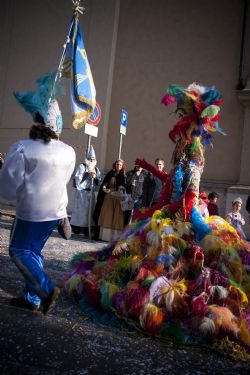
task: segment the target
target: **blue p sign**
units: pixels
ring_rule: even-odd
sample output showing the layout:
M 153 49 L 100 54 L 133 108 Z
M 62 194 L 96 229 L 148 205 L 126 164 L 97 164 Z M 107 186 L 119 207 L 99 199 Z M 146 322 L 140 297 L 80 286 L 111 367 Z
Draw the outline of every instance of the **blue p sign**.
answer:
M 121 126 L 122 124 L 125 128 L 127 125 L 128 113 L 124 110 L 122 110 L 121 117 Z

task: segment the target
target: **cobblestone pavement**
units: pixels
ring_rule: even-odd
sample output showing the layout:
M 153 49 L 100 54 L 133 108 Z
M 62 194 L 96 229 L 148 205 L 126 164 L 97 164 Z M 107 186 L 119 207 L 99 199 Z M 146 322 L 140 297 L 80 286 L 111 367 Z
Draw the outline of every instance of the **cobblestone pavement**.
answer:
M 8 245 L 10 228 L 13 218 L 3 211 L 0 217 L 0 261 L 1 265 L 0 286 L 0 374 L 23 374 L 28 375 L 57 374 L 124 374 L 128 375 L 165 374 L 177 375 L 230 374 L 250 374 L 249 362 L 235 362 L 225 357 L 211 351 L 199 348 L 177 348 L 144 336 L 138 332 L 134 333 L 125 332 L 120 328 L 112 328 L 98 324 L 85 316 L 71 298 L 63 290 L 60 296 L 57 305 L 45 316 L 9 306 L 9 298 L 20 295 L 23 285 L 22 277 L 10 260 L 8 254 Z M 69 261 L 74 254 L 90 250 L 96 250 L 103 247 L 104 243 L 85 240 L 81 237 L 74 237 L 68 241 L 64 241 L 55 232 L 47 243 L 44 251 L 45 265 L 48 275 L 59 284 L 70 267 Z

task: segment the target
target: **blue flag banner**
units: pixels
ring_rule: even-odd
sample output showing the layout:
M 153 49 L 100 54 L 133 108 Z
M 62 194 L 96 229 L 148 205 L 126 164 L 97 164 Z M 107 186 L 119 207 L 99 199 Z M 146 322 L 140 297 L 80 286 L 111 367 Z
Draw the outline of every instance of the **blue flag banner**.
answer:
M 90 115 L 92 114 L 96 104 L 96 91 L 90 67 L 85 49 L 81 31 L 79 21 L 75 16 L 73 19 L 73 23 L 70 30 L 61 69 L 62 76 L 71 79 L 70 92 L 70 96 L 72 116 L 72 124 L 75 129 L 80 129 L 87 121 Z

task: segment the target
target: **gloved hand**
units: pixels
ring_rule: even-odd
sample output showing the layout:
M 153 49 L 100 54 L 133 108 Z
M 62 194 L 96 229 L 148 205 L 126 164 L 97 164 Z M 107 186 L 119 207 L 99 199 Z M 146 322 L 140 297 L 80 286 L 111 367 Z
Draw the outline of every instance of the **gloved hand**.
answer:
M 145 168 L 146 166 L 146 162 L 144 158 L 143 159 L 137 158 L 135 161 L 135 165 L 141 167 L 141 168 Z

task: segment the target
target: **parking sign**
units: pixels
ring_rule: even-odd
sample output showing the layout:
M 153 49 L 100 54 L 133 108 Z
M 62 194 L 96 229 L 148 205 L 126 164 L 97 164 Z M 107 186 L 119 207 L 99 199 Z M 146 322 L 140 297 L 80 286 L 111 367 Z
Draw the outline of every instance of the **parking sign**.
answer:
M 126 130 L 128 117 L 128 113 L 124 110 L 122 108 L 121 115 L 120 129 L 120 133 L 124 135 L 126 135 Z

